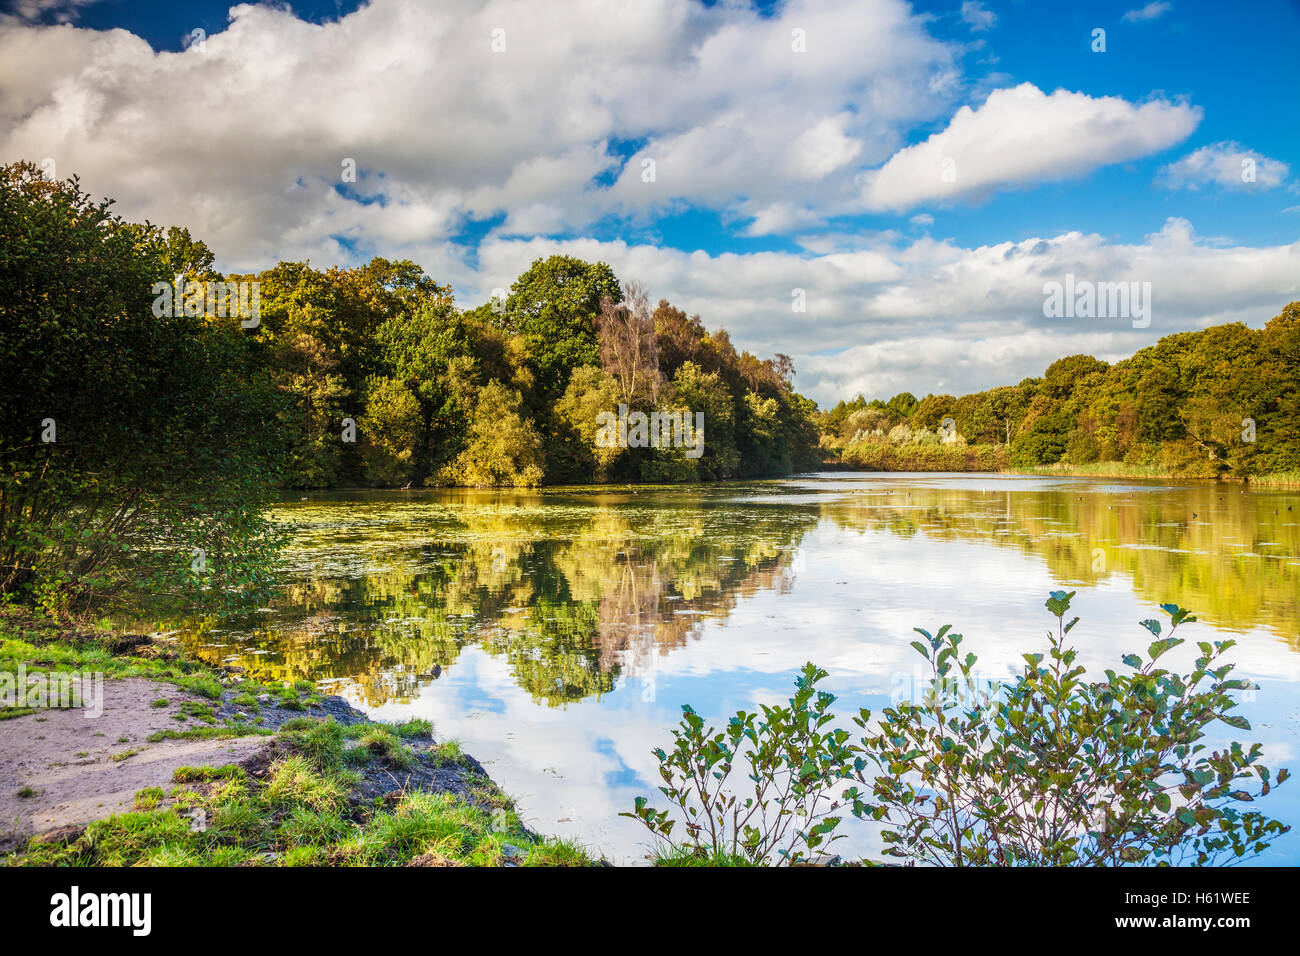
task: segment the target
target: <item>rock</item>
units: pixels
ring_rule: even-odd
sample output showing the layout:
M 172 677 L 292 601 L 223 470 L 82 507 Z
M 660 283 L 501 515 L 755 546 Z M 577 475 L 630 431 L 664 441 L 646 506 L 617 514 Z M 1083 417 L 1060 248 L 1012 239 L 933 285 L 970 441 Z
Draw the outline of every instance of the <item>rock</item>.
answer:
M 526 851 L 516 846 L 509 844 L 504 844 L 500 847 L 504 858 L 505 865 L 518 866 L 528 855 Z
M 54 845 L 67 845 L 73 843 L 84 834 L 86 827 L 82 825 L 67 825 L 50 830 L 33 837 L 31 842 L 35 844 Z
M 272 698 L 270 694 L 259 694 L 257 697 L 258 702 L 263 705 L 271 703 Z
M 819 867 L 836 867 L 841 865 L 842 860 L 839 855 L 817 852 L 805 861 L 795 864 L 796 866 Z

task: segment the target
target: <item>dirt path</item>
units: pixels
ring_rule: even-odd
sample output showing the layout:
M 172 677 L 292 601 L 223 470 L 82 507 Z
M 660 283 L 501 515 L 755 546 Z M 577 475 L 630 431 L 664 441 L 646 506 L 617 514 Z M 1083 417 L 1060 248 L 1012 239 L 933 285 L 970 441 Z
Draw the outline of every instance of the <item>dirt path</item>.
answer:
M 174 718 L 183 702 L 213 703 L 166 683 L 136 678 L 105 680 L 103 714 L 90 718 L 80 709 L 50 710 L 0 721 L 0 843 L 71 824 L 79 824 L 131 809 L 136 792 L 152 785 L 170 791 L 173 771 L 181 766 L 222 765 L 249 758 L 267 744 L 267 737 L 255 736 L 206 740 L 167 740 L 151 743 L 147 738 L 156 732 L 203 725 L 193 720 L 181 722 Z M 169 705 L 154 708 L 151 702 L 165 698 Z

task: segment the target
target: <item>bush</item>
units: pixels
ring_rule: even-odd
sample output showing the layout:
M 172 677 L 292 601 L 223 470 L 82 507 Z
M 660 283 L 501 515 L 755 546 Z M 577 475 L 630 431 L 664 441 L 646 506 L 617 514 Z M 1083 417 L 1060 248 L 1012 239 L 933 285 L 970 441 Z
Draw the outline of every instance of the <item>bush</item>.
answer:
M 668 845 L 658 853 L 664 861 L 795 861 L 831 837 L 840 820 L 830 814 L 845 800 L 856 817 L 882 824 L 886 856 L 938 866 L 1023 865 L 1210 865 L 1258 854 L 1290 827 L 1239 805 L 1267 795 L 1290 775 L 1261 765 L 1261 747 L 1233 742 L 1211 750 L 1205 741 L 1213 724 L 1249 731 L 1230 692 L 1251 687 L 1220 659 L 1236 642 L 1201 642 L 1192 673 L 1183 674 L 1158 666 L 1159 658 L 1185 642 L 1173 632 L 1196 619 L 1176 605 L 1164 605 L 1173 625 L 1166 635 L 1158 620 L 1140 622 L 1154 639 L 1145 655 L 1125 654 L 1122 671 L 1107 669 L 1104 680 L 1089 681 L 1065 639 L 1079 619 L 1065 620 L 1074 592 L 1053 591 L 1045 605 L 1058 620 L 1046 654 L 1025 654 L 1026 669 L 1012 682 L 980 686 L 974 654 L 960 655 L 961 636 L 946 626 L 912 645 L 929 662 L 933 675 L 921 700 L 887 708 L 877 720 L 864 708 L 853 721 L 866 733 L 854 744 L 844 730 L 825 730 L 833 697 L 813 690 L 825 672 L 806 664 L 789 708 L 763 708 L 763 720 L 739 711 L 723 732 L 713 730 L 687 706 L 671 751 L 655 750 L 666 786 L 659 788 L 681 814 L 676 820 L 637 797 L 633 815 Z M 755 792 L 742 800 L 726 788 L 728 776 L 743 750 Z M 674 824 L 684 822 L 686 839 L 673 843 Z M 837 794 L 847 777 L 857 783 Z
M 809 663 L 796 681 L 797 690 L 788 707 L 760 705 L 762 715 L 738 711 L 722 732 L 710 727 L 687 705 L 670 751 L 655 750 L 665 786 L 658 788 L 680 812 L 686 839 L 674 844 L 672 836 L 677 820 L 650 807 L 646 797 L 636 797 L 634 812 L 620 814 L 638 819 L 665 844 L 660 856 L 680 862 L 682 857 L 782 864 L 799 862 L 830 839 L 841 818 L 831 815 L 841 805 L 830 796 L 833 785 L 846 777 L 852 762 L 847 731 L 821 729 L 834 718 L 828 711 L 836 697 L 815 688 L 826 672 Z M 746 776 L 754 789 L 742 798 L 727 786 L 737 761 L 749 767 Z
M 1047 654 L 1025 654 L 1025 671 L 1014 681 L 982 692 L 974 676 L 975 654 L 960 655 L 961 636 L 945 627 L 913 645 L 931 664 L 933 678 L 923 701 L 887 709 L 875 725 L 865 709 L 854 722 L 871 729 L 862 741 L 862 754 L 879 772 L 856 774 L 871 793 L 850 792 L 856 815 L 887 823 L 885 854 L 940 865 L 1033 865 L 1208 864 L 1263 851 L 1271 838 L 1290 829 L 1254 811 L 1240 812 L 1235 805 L 1256 798 L 1241 781 L 1258 778 L 1260 796 L 1287 778 L 1286 769 L 1273 782 L 1256 743 L 1247 750 L 1237 743 L 1209 752 L 1203 742 L 1212 723 L 1250 730 L 1228 692 L 1249 687 L 1247 681 L 1228 679 L 1233 665 L 1218 662 L 1235 641 L 1200 643 L 1194 671 L 1184 676 L 1156 665 L 1160 657 L 1184 642 L 1173 631 L 1196 619 L 1175 605 L 1164 605 L 1173 625 L 1166 637 L 1158 620 L 1141 622 L 1154 638 L 1144 659 L 1136 653 L 1123 656 L 1124 672 L 1107 669 L 1105 681 L 1089 681 L 1064 639 L 1079 619 L 1064 623 L 1074 592 L 1053 591 L 1045 605 L 1058 620 Z

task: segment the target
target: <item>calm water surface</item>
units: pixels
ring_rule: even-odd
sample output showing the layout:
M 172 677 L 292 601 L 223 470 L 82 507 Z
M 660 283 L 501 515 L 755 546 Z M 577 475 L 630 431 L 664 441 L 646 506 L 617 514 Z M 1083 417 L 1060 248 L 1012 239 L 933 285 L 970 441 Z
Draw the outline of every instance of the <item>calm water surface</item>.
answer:
M 647 851 L 641 824 L 618 816 L 640 794 L 657 795 L 653 747 L 666 745 L 684 702 L 714 720 L 789 696 L 794 673 L 809 659 L 827 669 L 845 727 L 860 705 L 878 710 L 922 680 L 911 629 L 953 623 L 989 678 L 1011 675 L 1025 651 L 1043 649 L 1051 619 L 1042 602 L 1052 588 L 1077 589 L 1075 639 L 1085 666 L 1103 668 L 1151 640 L 1136 623 L 1170 600 L 1192 609 L 1200 620 L 1179 633 L 1200 640 L 1236 637 L 1238 671 L 1262 685 L 1241 708 L 1272 765 L 1300 769 L 1300 494 L 1244 490 L 1238 486 L 1002 476 L 833 473 L 776 481 L 675 489 L 555 490 L 533 493 L 445 491 L 330 494 L 284 504 L 276 515 L 298 529 L 289 558 L 292 583 L 274 605 L 235 622 L 188 624 L 184 640 L 207 659 L 241 664 L 261 679 L 309 678 L 381 719 L 429 718 L 438 737 L 456 737 L 518 801 L 524 820 L 542 832 L 572 836 L 618 861 L 635 862 Z M 1261 807 L 1287 823 L 1300 824 L 1300 790 L 1294 783 L 1278 789 Z M 850 817 L 837 851 L 852 855 L 878 851 L 877 835 Z M 1262 862 L 1300 864 L 1300 835 L 1281 838 Z

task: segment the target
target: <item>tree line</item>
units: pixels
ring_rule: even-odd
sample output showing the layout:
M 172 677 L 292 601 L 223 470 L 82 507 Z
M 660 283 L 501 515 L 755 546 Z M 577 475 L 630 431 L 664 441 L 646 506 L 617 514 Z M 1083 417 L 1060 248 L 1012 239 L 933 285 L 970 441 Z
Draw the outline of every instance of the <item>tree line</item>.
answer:
M 1260 330 L 1236 323 L 1169 335 L 1114 365 L 1088 355 L 1071 355 L 1051 363 L 1042 376 L 958 397 L 944 394 L 917 398 L 909 392 L 870 401 L 860 395 L 816 416 L 827 457 L 849 465 L 894 468 L 934 467 L 946 470 L 1023 470 L 1047 466 L 1080 467 L 1114 465 L 1134 472 L 1192 477 L 1300 477 L 1300 302 L 1291 302 Z
M 433 282 L 415 263 L 375 258 L 362 267 L 318 270 L 305 263 L 283 262 L 251 278 L 261 282 L 261 323 L 252 336 L 282 400 L 283 482 L 289 487 L 462 485 L 467 486 L 526 486 L 548 483 L 689 481 L 786 474 L 819 462 L 814 403 L 792 390 L 792 365 L 785 356 L 763 360 L 734 348 L 725 330 L 707 331 L 701 321 L 661 299 L 652 309 L 647 291 L 636 282 L 621 283 L 608 265 L 557 255 L 536 261 L 512 283 L 506 295 L 473 308 L 459 308 L 449 287 Z M 620 410 L 704 415 L 703 454 L 676 446 L 599 441 L 601 414 Z
M 820 460 L 814 402 L 794 392 L 789 358 L 759 359 L 662 299 L 652 309 L 647 291 L 634 282 L 622 283 L 608 265 L 557 255 L 534 262 L 500 298 L 469 309 L 413 262 L 376 258 L 358 267 L 317 269 L 306 262 L 283 262 L 254 275 L 222 275 L 209 248 L 185 229 L 126 221 L 81 190 L 78 180 L 48 181 L 34 163 L 0 166 L 0 580 L 0 596 L 18 594 L 63 607 L 135 589 L 156 595 L 206 593 L 223 599 L 265 593 L 280 535 L 265 513 L 280 488 L 468 486 L 526 486 L 544 483 L 661 481 L 675 482 L 784 474 L 813 467 Z M 704 448 L 599 440 L 601 414 L 627 411 L 703 414 Z

